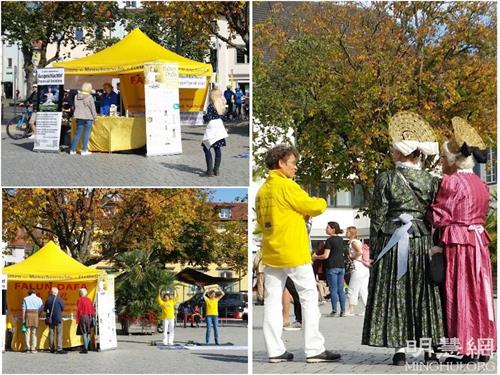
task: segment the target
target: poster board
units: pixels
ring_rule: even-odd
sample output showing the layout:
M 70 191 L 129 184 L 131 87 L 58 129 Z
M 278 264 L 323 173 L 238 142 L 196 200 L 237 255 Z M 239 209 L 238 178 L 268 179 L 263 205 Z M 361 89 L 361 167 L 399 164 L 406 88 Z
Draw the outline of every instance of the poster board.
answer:
M 144 85 L 145 95 L 146 140 L 146 156 L 182 154 L 182 138 L 180 126 L 179 80 L 178 69 L 178 64 L 166 63 L 146 63 L 144 66 L 144 73 L 145 81 Z
M 38 94 L 38 101 L 36 119 L 36 128 L 34 146 L 34 151 L 59 152 L 60 137 L 62 118 L 62 102 L 64 94 L 64 68 L 44 68 L 37 70 Z
M 96 343 L 101 351 L 109 350 L 117 348 L 116 323 L 116 318 L 114 296 L 114 276 L 110 275 L 107 275 L 105 281 L 99 282 L 98 290 L 96 294 L 96 310 L 98 322 L 97 326 Z

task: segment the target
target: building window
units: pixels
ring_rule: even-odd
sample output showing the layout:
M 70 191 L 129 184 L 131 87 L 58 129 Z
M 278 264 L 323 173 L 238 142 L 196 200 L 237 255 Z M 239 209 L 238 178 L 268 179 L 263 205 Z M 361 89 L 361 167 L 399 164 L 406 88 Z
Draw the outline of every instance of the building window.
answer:
M 229 271 L 220 271 L 219 275 L 221 276 L 219 277 L 229 278 L 233 278 L 233 272 Z M 234 292 L 236 284 L 232 284 L 231 286 L 227 286 L 223 289 L 227 292 Z
M 488 158 L 487 162 L 485 166 L 485 182 L 488 184 L 496 184 L 497 180 L 497 169 L 496 152 L 497 151 L 492 148 L 491 147 L 488 151 Z
M 125 1 L 125 7 L 128 8 L 136 8 L 137 6 L 136 1 Z
M 236 49 L 236 63 L 239 64 L 248 64 L 248 56 L 242 51 L 238 49 Z
M 12 68 L 12 58 L 8 58 L 7 61 L 7 68 Z
M 336 207 L 351 207 L 351 192 L 349 191 L 337 191 L 336 194 Z
M 230 219 L 231 217 L 231 209 L 229 208 L 221 208 L 219 211 L 219 217 L 222 219 Z
M 83 40 L 84 39 L 84 35 L 83 30 L 82 28 L 77 28 L 75 31 L 75 39 L 79 42 Z

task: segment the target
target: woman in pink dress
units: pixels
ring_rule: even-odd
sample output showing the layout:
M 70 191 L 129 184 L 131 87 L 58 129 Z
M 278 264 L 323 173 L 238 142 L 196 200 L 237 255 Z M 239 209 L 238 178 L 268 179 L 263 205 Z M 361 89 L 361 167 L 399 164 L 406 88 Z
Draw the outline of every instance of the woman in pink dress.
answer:
M 460 346 L 456 347 L 458 354 L 463 355 L 462 362 L 477 360 L 485 362 L 489 360 L 489 355 L 496 350 L 496 332 L 494 315 L 491 262 L 488 246 L 490 239 L 484 228 L 484 223 L 488 212 L 490 194 L 487 186 L 472 170 L 476 161 L 485 162 L 485 155 L 471 141 L 460 143 L 452 141 L 444 144 L 441 160 L 444 174 L 435 202 L 431 206 L 433 225 L 440 233 L 440 244 L 443 248 L 446 266 L 444 300 L 447 339 L 459 338 Z M 459 137 L 463 140 L 463 132 Z

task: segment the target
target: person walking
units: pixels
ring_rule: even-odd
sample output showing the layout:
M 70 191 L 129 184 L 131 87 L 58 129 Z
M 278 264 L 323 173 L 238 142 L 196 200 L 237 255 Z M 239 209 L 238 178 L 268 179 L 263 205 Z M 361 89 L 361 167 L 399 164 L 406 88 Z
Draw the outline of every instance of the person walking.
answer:
M 360 296 L 365 308 L 366 306 L 368 295 L 368 285 L 370 273 L 370 269 L 363 258 L 363 246 L 361 242 L 357 237 L 357 230 L 355 226 L 349 226 L 346 230 L 346 235 L 349 240 L 349 256 L 353 259 L 354 267 L 349 284 L 349 306 L 348 315 L 354 315 L 354 309 L 357 304 Z M 364 312 L 358 315 L 364 316 Z
M 327 223 L 326 234 L 330 237 L 326 240 L 323 254 L 319 255 L 313 255 L 313 260 L 325 260 L 325 271 L 330 293 L 332 310 L 329 316 L 337 316 L 337 304 L 340 303 L 340 317 L 344 317 L 346 314 L 346 299 L 344 287 L 345 265 L 345 257 L 348 257 L 348 250 L 344 243 L 344 239 L 340 236 L 343 232 L 338 223 L 332 221 Z
M 174 345 L 175 316 L 175 306 L 179 299 L 174 289 L 173 297 L 172 299 L 171 294 L 168 290 L 162 293 L 160 288 L 157 298 L 157 301 L 161 309 L 161 313 L 160 317 L 163 321 L 163 326 L 164 332 L 163 345 Z
M 224 296 L 224 292 L 219 288 L 218 290 L 214 289 L 210 289 L 205 291 L 204 296 L 204 300 L 206 304 L 206 314 L 205 318 L 206 320 L 206 334 L 205 341 L 207 345 L 210 340 L 210 326 L 212 325 L 214 332 L 215 345 L 220 345 L 219 339 L 218 328 L 218 303 L 223 296 Z
M 91 94 L 92 86 L 89 82 L 85 82 L 82 86 L 80 91 L 74 99 L 74 104 L 75 108 L 74 112 L 74 116 L 76 120 L 76 131 L 70 147 L 70 155 L 76 154 L 76 150 L 82 133 L 83 132 L 82 150 L 81 153 L 82 156 L 89 155 L 88 145 L 94 120 L 97 116 L 94 100 Z
M 39 323 L 39 318 L 41 311 L 43 307 L 43 302 L 40 297 L 37 296 L 34 289 L 29 289 L 28 296 L 23 299 L 22 306 L 22 321 L 26 328 L 25 339 L 26 346 L 25 350 L 26 352 L 35 353 L 37 352 L 37 330 Z
M 225 107 L 220 91 L 217 89 L 212 89 L 210 93 L 210 103 L 208 106 L 207 111 L 203 116 L 204 121 L 207 125 L 203 138 L 202 147 L 205 154 L 205 157 L 207 169 L 204 175 L 209 177 L 214 176 L 218 176 L 222 157 L 221 148 L 226 146 L 226 139 L 228 135 L 222 120 L 222 116 L 224 115 Z M 215 162 L 213 162 L 211 151 L 212 147 L 214 149 L 215 157 Z
M 236 119 L 239 120 L 241 119 L 242 115 L 242 107 L 244 94 L 241 90 L 241 89 L 237 87 L 235 91 L 234 99 L 236 110 Z
M 309 216 L 317 216 L 326 210 L 326 201 L 321 198 L 312 198 L 292 180 L 296 173 L 299 155 L 296 149 L 287 145 L 278 145 L 268 151 L 266 157 L 266 165 L 270 172 L 266 180 L 257 193 L 255 206 L 258 226 L 262 233 L 262 254 L 265 271 L 266 294 L 264 308 L 263 332 L 270 363 L 276 363 L 293 360 L 293 354 L 287 351 L 281 337 L 283 328 L 282 309 L 282 295 L 287 276 L 293 281 L 298 291 L 301 304 L 304 324 L 306 361 L 310 363 L 340 360 L 340 355 L 326 350 L 324 346 L 324 338 L 319 329 L 320 314 L 318 304 L 318 294 L 312 265 L 309 240 L 306 225 Z
M 445 264 L 444 293 L 446 337 L 458 339 L 458 354 L 463 356 L 460 361 L 465 362 L 476 361 L 487 362 L 491 354 L 496 351 L 497 343 L 493 291 L 493 285 L 491 260 L 488 246 L 490 238 L 484 227 L 489 208 L 490 193 L 488 187 L 473 171 L 475 163 L 484 163 L 488 160 L 486 147 L 476 130 L 463 119 L 456 117 L 452 119 L 454 138 L 443 145 L 441 161 L 444 175 L 435 200 L 431 206 L 432 222 L 438 233 L 439 243 L 444 254 Z
M 438 147 L 431 127 L 422 117 L 410 112 L 400 112 L 389 120 L 389 133 L 392 139 L 391 155 L 395 165 L 394 169 L 382 172 L 376 177 L 372 204 L 370 208 L 370 239 L 375 260 L 370 275 L 362 338 L 362 344 L 372 346 L 394 348 L 393 365 L 405 366 L 406 360 L 405 349 L 410 339 L 421 346 L 421 339 L 430 340 L 437 345 L 444 336 L 443 311 L 439 288 L 433 284 L 427 276 L 430 260 L 429 250 L 432 248 L 431 225 L 425 218 L 426 213 L 437 192 L 438 179 L 422 169 L 423 160 L 426 156 L 438 154 Z
M 84 346 L 80 353 L 87 354 L 89 349 L 91 328 L 94 326 L 95 318 L 95 310 L 92 302 L 87 296 L 88 293 L 86 288 L 81 288 L 79 292 L 80 297 L 77 301 L 77 308 L 76 319 L 79 330 L 83 336 Z
M 62 313 L 64 310 L 64 303 L 62 299 L 58 295 L 58 288 L 52 286 L 51 290 L 51 294 L 46 301 L 44 306 L 44 310 L 46 313 L 46 323 L 48 323 L 49 331 L 49 344 L 51 353 L 64 354 L 68 353 L 63 349 L 63 332 Z M 55 342 L 56 331 L 57 333 L 57 337 Z M 57 352 L 55 351 L 57 346 Z

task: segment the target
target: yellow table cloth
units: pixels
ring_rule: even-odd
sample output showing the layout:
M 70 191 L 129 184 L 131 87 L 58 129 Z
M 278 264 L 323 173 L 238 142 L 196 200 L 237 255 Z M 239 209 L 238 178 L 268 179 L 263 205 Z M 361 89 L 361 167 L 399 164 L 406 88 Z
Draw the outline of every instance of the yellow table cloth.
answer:
M 88 150 L 92 152 L 107 152 L 131 150 L 140 148 L 146 145 L 146 130 L 144 117 L 104 117 L 98 116 L 95 120 L 92 129 L 88 147 Z M 76 121 L 73 117 L 72 121 L 71 138 L 73 139 L 76 128 Z M 77 149 L 81 149 L 83 132 Z

